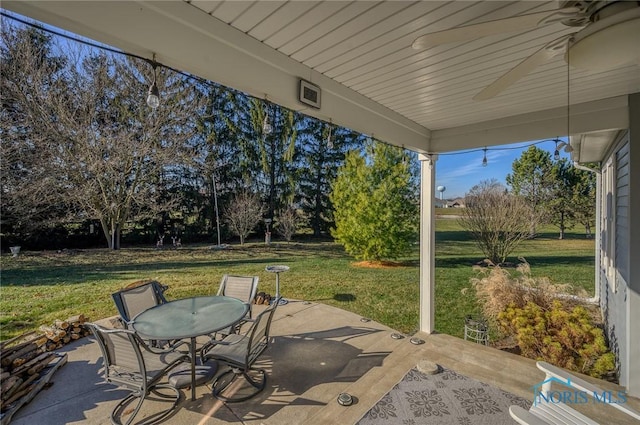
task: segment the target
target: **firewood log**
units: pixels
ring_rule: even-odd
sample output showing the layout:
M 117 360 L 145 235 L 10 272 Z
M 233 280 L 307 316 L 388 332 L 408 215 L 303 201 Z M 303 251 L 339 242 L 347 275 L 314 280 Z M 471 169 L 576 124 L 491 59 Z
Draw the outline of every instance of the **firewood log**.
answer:
M 28 332 L 27 332 L 17 336 L 4 341 L 0 342 L 0 349 L 4 350 L 5 348 L 6 347 L 14 342 L 27 337 L 35 333 L 35 331 L 30 331 Z
M 52 356 L 56 355 L 48 352 L 45 352 L 40 354 L 36 357 L 32 359 L 28 362 L 14 369 L 13 372 L 14 375 L 19 374 L 27 370 L 40 362 L 44 359 L 51 356 Z
M 54 327 L 43 325 L 39 327 L 39 330 L 45 334 L 50 340 L 55 340 L 56 342 L 58 341 L 65 336 L 67 332 L 65 330 Z
M 33 350 L 37 349 L 37 345 L 34 343 L 29 343 L 29 344 L 7 356 L 3 356 L 1 363 L 3 366 L 7 366 L 13 363 L 14 360 L 19 358 L 25 354 Z
M 55 354 L 51 354 L 50 356 L 42 360 L 38 363 L 27 370 L 28 375 L 32 375 L 36 374 L 46 367 L 56 356 Z
M 81 324 L 85 322 L 85 317 L 83 314 L 79 314 L 79 315 L 72 316 L 66 319 L 66 323 L 67 322 L 72 325 L 75 325 L 76 323 Z
M 27 394 L 31 391 L 34 386 L 35 385 L 31 385 L 16 393 L 8 399 L 7 400 L 2 402 L 2 410 L 3 410 L 14 402 Z
M 69 326 L 69 322 L 67 321 L 59 320 L 55 320 L 54 322 L 54 326 L 60 329 L 67 329 Z
M 38 374 L 32 374 L 19 385 L 17 391 L 21 391 L 31 384 L 32 382 L 40 377 Z
M 24 381 L 20 376 L 15 375 L 10 377 L 2 382 L 1 387 L 2 399 L 6 399 L 14 392 L 10 390 L 13 388 L 17 389 L 17 387 Z

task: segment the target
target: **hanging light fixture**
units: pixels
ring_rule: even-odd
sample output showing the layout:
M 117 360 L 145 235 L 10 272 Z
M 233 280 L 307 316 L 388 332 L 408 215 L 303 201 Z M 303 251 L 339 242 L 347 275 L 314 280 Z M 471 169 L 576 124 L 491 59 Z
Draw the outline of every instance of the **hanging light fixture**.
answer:
M 156 81 L 156 71 L 158 64 L 155 60 L 155 54 L 153 54 L 153 60 L 150 62 L 153 69 L 153 82 L 149 88 L 147 97 L 146 101 L 147 105 L 153 109 L 156 109 L 160 104 L 159 92 Z
M 482 166 L 485 167 L 488 165 L 487 154 L 487 150 L 489 150 L 485 147 L 483 150 L 483 155 Z
M 569 153 L 573 152 L 573 147 L 569 144 L 566 142 L 562 141 L 558 139 L 553 140 L 555 141 L 556 145 L 554 153 L 554 160 L 559 160 L 560 158 L 560 149 L 564 148 L 564 152 Z
M 328 135 L 326 139 L 327 146 L 329 149 L 333 149 L 334 145 L 333 146 L 332 131 L 332 122 L 330 119 L 330 123 L 328 129 Z
M 555 145 L 556 143 L 554 154 L 554 160 L 556 160 L 556 161 L 560 159 L 559 146 L 560 141 L 559 139 L 555 139 Z
M 268 135 L 272 133 L 273 132 L 273 128 L 270 122 L 269 118 L 268 107 L 268 103 L 267 105 L 265 101 L 265 115 L 262 126 L 263 134 Z

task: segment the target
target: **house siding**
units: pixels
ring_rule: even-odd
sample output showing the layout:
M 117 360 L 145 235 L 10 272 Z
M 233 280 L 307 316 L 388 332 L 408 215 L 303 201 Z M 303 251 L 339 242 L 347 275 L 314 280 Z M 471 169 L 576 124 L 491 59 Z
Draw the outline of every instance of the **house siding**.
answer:
M 601 306 L 611 350 L 616 356 L 619 377 L 621 385 L 626 385 L 628 354 L 626 341 L 627 327 L 627 313 L 626 305 L 627 281 L 629 274 L 628 260 L 629 244 L 629 217 L 628 213 L 629 199 L 629 136 L 627 132 L 621 139 L 609 156 L 604 162 L 601 194 L 602 224 L 600 278 L 600 298 Z
M 629 127 L 613 144 L 602 162 L 599 191 L 600 218 L 599 269 L 599 287 L 600 303 L 611 348 L 617 359 L 620 384 L 626 387 L 629 395 L 640 398 L 640 218 L 640 115 L 640 93 L 629 95 Z
M 627 138 L 626 142 L 616 153 L 616 194 L 615 245 L 615 262 L 617 270 L 624 282 L 627 282 L 629 278 L 629 252 L 630 248 L 629 239 L 629 186 L 630 182 L 629 165 L 629 143 Z

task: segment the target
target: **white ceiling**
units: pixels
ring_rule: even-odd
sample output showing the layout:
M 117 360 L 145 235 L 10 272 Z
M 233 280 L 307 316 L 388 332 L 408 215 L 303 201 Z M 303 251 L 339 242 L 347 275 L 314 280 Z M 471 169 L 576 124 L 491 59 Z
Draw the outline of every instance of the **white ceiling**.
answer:
M 497 35 L 420 50 L 411 49 L 412 42 L 420 35 L 459 26 L 559 8 L 559 2 L 541 1 L 502 2 L 424 1 L 205 1 L 196 0 L 124 1 L 4 1 L 2 7 L 151 59 L 154 52 L 159 62 L 270 100 L 288 107 L 421 152 L 434 152 L 564 136 L 570 123 L 572 134 L 628 127 L 627 94 L 640 92 L 640 69 L 637 63 L 598 73 L 568 68 L 561 54 L 543 65 L 495 98 L 482 102 L 471 99 L 475 94 L 547 43 L 576 29 L 557 23 L 530 30 Z M 322 88 L 322 107 L 318 110 L 307 107 L 297 100 L 297 82 L 300 77 Z M 571 119 L 567 120 L 567 99 L 571 99 Z

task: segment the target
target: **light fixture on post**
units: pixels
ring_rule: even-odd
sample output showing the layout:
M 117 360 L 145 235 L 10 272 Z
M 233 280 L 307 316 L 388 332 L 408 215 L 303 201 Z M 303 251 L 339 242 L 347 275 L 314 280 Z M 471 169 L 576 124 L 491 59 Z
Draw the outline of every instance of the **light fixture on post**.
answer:
M 483 155 L 482 166 L 485 167 L 488 165 L 487 154 L 487 150 L 489 150 L 485 147 L 483 150 Z
M 272 133 L 273 132 L 273 128 L 270 122 L 269 117 L 268 109 L 268 105 L 265 100 L 265 115 L 263 120 L 262 127 L 263 134 L 268 135 Z
M 153 69 L 153 82 L 149 88 L 147 97 L 146 101 L 147 105 L 153 109 L 155 109 L 159 106 L 160 102 L 159 96 L 159 92 L 156 81 L 157 76 L 156 72 L 158 64 L 155 60 L 155 54 L 153 54 L 153 60 L 149 62 Z

